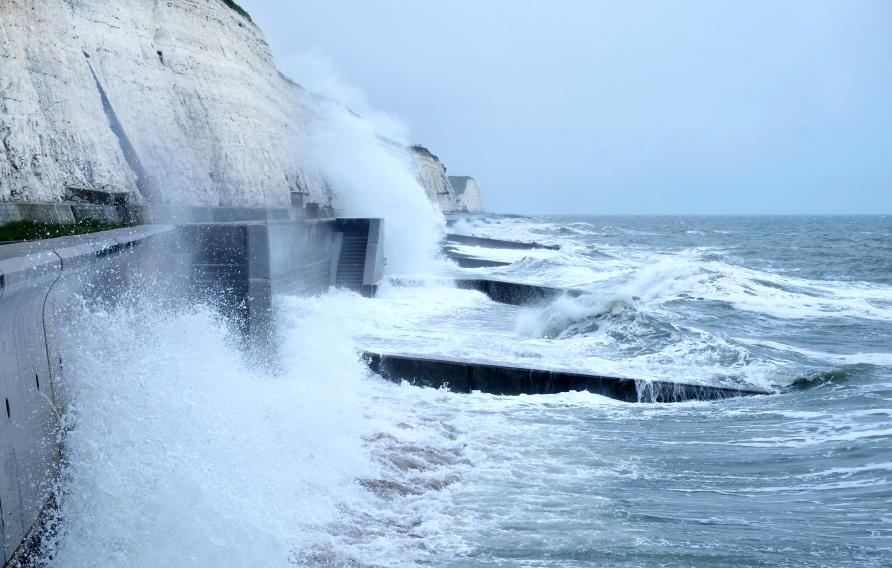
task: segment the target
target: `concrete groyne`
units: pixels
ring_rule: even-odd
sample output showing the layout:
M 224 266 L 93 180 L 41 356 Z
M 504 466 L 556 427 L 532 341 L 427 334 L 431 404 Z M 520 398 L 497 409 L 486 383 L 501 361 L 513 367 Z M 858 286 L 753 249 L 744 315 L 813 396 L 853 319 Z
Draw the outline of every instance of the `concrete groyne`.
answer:
M 695 400 L 713 400 L 743 396 L 766 395 L 770 392 L 749 388 L 738 388 L 659 381 L 645 381 L 629 378 L 472 362 L 443 358 L 421 357 L 366 352 L 362 355 L 371 370 L 386 379 L 397 382 L 406 381 L 414 385 L 435 388 L 443 388 L 460 393 L 479 391 L 496 395 L 551 394 L 573 391 L 585 391 L 626 402 L 668 403 Z
M 577 297 L 584 292 L 578 290 L 552 287 L 492 279 L 455 279 L 456 288 L 476 290 L 486 294 L 491 300 L 501 303 L 519 306 L 537 304 L 553 300 L 562 295 Z
M 446 257 L 454 261 L 460 268 L 473 268 L 496 267 L 507 266 L 512 264 L 508 262 L 485 259 L 448 250 L 444 250 Z
M 540 248 L 538 249 L 560 250 L 560 245 L 548 245 L 536 242 L 528 242 L 498 239 L 449 233 L 445 237 L 445 241 L 448 243 L 482 247 L 489 248 L 516 249 L 526 250 Z

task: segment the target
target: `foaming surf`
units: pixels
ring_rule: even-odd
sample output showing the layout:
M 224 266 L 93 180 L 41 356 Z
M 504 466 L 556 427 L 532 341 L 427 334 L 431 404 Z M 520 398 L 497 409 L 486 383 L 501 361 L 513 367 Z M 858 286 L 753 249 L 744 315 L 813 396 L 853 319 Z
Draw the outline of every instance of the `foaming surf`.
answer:
M 73 324 L 65 362 L 72 392 L 55 545 L 46 558 L 49 566 L 483 566 L 750 566 L 783 565 L 884 566 L 891 555 L 888 475 L 892 434 L 892 362 L 888 343 L 891 288 L 883 264 L 847 260 L 845 274 L 833 272 L 822 259 L 848 257 L 834 243 L 853 226 L 846 220 L 787 220 L 782 240 L 771 237 L 775 219 L 589 218 L 469 219 L 469 230 L 482 236 L 560 244 L 560 251 L 474 251 L 481 256 L 513 255 L 509 267 L 469 270 L 441 267 L 451 275 L 479 275 L 573 287 L 579 294 L 532 306 L 500 305 L 478 291 L 455 288 L 447 277 L 413 276 L 384 282 L 374 300 L 340 289 L 309 298 L 278 297 L 278 361 L 272 368 L 254 363 L 211 308 L 161 309 L 147 305 L 86 313 Z M 624 403 L 586 392 L 507 397 L 477 392 L 464 395 L 384 381 L 370 373 L 357 356 L 363 350 L 406 353 L 690 383 L 765 386 L 777 395 L 665 405 Z M 860 219 L 857 225 L 874 234 L 890 234 L 884 222 Z M 884 255 L 874 240 L 864 243 L 864 260 Z M 813 247 L 791 256 L 790 241 Z
M 251 363 L 226 325 L 211 308 L 200 306 L 173 313 L 137 303 L 130 307 L 81 314 L 66 341 L 66 373 L 71 399 L 63 438 L 65 461 L 58 493 L 57 532 L 44 550 L 45 566 L 147 566 L 170 565 L 219 566 L 376 566 L 419 563 L 444 548 L 457 551 L 463 547 L 446 525 L 457 519 L 449 515 L 451 486 L 460 480 L 467 463 L 460 430 L 425 402 L 426 393 L 374 379 L 359 360 L 349 334 L 323 314 L 286 297 L 280 309 L 280 358 L 274 369 Z

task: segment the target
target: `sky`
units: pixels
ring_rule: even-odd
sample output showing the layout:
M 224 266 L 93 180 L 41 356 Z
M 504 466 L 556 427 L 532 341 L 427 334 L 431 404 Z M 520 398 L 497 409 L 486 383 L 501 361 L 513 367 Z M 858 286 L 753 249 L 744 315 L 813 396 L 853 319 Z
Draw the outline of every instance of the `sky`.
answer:
M 579 214 L 760 214 L 892 213 L 892 0 L 601 1 L 595 0 L 307 0 L 301 1 L 239 0 L 265 33 L 281 71 L 311 89 L 339 89 L 358 112 L 397 117 L 408 130 L 407 140 L 427 146 L 444 162 L 450 175 L 472 175 L 479 181 L 486 208 L 493 212 Z

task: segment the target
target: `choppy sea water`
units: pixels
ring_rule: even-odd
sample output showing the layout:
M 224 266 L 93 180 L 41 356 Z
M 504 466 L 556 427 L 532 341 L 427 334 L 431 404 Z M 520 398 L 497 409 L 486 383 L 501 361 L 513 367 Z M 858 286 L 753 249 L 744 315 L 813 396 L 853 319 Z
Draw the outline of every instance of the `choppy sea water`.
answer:
M 411 286 L 384 286 L 378 298 L 366 299 L 345 291 L 279 301 L 282 358 L 274 371 L 247 362 L 225 325 L 203 306 L 168 314 L 138 306 L 85 315 L 68 349 L 72 396 L 57 545 L 46 553 L 51 566 L 150 566 L 889 566 L 892 555 L 892 217 L 868 217 L 579 217 L 496 218 L 462 221 L 454 230 L 485 236 L 562 245 L 560 251 L 463 248 L 462 252 L 510 262 L 506 267 L 470 270 L 445 265 L 441 274 Z M 759 386 L 777 393 L 770 396 L 661 405 L 621 403 L 589 393 L 510 397 L 465 395 L 388 383 L 368 374 L 356 355 L 365 348 L 681 381 Z M 478 292 L 451 288 L 441 277 L 480 275 L 584 290 L 582 297 L 524 308 L 496 304 Z

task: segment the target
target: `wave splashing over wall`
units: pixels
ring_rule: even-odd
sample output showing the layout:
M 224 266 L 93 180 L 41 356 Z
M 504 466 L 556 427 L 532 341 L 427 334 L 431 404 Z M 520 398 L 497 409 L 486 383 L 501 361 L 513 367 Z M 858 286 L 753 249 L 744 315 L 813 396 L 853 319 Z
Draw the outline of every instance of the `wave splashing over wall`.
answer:
M 467 465 L 458 430 L 445 419 L 422 411 L 400 412 L 414 391 L 370 378 L 343 330 L 317 319 L 320 314 L 287 305 L 283 308 L 280 368 L 273 371 L 249 363 L 224 324 L 204 306 L 172 314 L 141 306 L 83 315 L 71 328 L 64 353 L 71 404 L 65 418 L 64 469 L 59 489 L 58 532 L 44 552 L 47 566 L 378 566 L 421 561 L 439 546 L 436 538 L 418 546 L 425 534 L 443 534 L 444 508 L 450 507 L 450 491 Z

